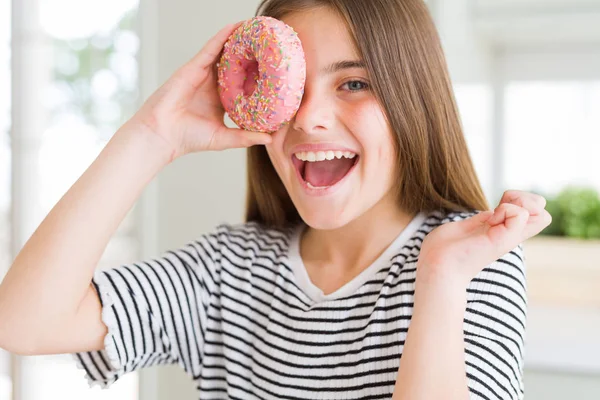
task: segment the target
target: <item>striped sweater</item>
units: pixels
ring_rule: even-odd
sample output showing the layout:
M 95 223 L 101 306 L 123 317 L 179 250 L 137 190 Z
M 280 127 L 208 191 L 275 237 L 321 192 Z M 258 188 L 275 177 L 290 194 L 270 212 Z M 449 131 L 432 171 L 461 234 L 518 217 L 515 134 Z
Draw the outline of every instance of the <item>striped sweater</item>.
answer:
M 310 281 L 299 254 L 300 227 L 276 230 L 253 223 L 235 225 L 225 224 L 174 251 L 167 251 L 158 258 L 95 272 L 93 282 L 102 303 L 102 319 L 109 329 L 104 350 L 74 354 L 78 364 L 84 370 L 89 383 L 108 387 L 124 374 L 148 366 L 174 364 L 180 365 L 196 383 L 199 399 L 391 399 L 413 309 L 416 263 L 424 236 L 440 224 L 469 218 L 473 213 L 432 213 L 418 215 L 372 265 L 337 291 L 326 295 Z M 464 332 L 465 367 L 471 399 L 523 399 L 523 368 L 527 297 L 522 245 L 518 247 L 482 270 L 469 284 L 463 324 Z

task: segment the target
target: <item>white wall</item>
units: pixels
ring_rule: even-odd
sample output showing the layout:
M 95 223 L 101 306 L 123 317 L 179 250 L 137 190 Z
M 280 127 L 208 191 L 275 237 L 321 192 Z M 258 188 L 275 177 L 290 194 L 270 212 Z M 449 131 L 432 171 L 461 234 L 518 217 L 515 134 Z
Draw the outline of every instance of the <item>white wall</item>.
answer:
M 430 8 L 442 41 L 452 80 L 456 83 L 475 83 L 488 82 L 491 78 L 492 49 L 477 35 L 471 22 L 472 18 L 469 0 L 436 0 L 431 2 Z
M 223 152 L 218 152 L 189 155 L 176 161 L 162 172 L 159 178 L 159 245 L 162 249 L 177 246 L 223 221 L 235 222 L 241 220 L 245 193 L 245 150 L 230 150 Z M 253 17 L 258 0 L 220 0 L 216 2 L 207 1 L 171 0 L 159 2 L 158 39 L 158 78 L 162 83 L 174 71 L 200 50 L 204 43 L 226 24 Z
M 157 221 L 146 220 L 150 239 L 146 243 L 147 255 L 180 246 L 222 222 L 242 222 L 245 197 L 245 150 L 229 150 L 224 152 L 217 152 L 188 155 L 176 161 L 161 172 L 145 195 L 148 205 L 147 218 L 152 218 L 153 214 L 151 207 L 155 206 L 157 210 Z M 142 0 L 142 38 L 152 38 L 154 43 L 146 43 L 142 48 L 142 66 L 142 84 L 146 95 L 164 81 L 180 66 L 200 50 L 204 43 L 226 24 L 253 17 L 259 0 L 247 0 L 191 1 L 187 0 Z M 142 400 L 153 400 L 196 399 L 195 387 L 179 367 L 165 367 L 142 373 Z

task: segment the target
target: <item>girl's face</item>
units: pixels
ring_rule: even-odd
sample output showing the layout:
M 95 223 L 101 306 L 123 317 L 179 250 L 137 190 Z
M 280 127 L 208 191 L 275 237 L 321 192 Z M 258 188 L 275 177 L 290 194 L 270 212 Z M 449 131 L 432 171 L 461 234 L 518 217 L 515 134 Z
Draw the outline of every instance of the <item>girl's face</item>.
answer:
M 317 229 L 335 229 L 345 225 L 374 208 L 397 207 L 391 189 L 394 182 L 395 156 L 393 137 L 384 116 L 384 112 L 371 91 L 369 78 L 343 21 L 333 12 L 327 9 L 318 9 L 303 13 L 293 13 L 282 20 L 296 30 L 303 44 L 307 66 L 307 77 L 304 96 L 296 117 L 285 127 L 273 134 L 273 142 L 267 146 L 269 157 L 303 220 L 311 227 Z

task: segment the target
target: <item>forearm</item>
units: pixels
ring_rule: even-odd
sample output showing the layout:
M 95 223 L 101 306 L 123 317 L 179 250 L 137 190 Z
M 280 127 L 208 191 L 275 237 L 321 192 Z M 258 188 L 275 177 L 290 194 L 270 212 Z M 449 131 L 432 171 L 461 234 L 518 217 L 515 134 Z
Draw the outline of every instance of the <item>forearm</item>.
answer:
M 468 400 L 469 396 L 466 375 L 463 330 L 463 322 L 466 305 L 466 289 L 439 279 L 417 279 L 415 290 L 414 310 L 404 347 L 392 400 L 436 400 L 440 399 L 457 400 Z
M 29 239 L 15 259 L 0 287 L 0 346 L 16 342 L 34 344 L 36 334 L 49 335 L 75 314 L 88 289 L 95 269 L 110 239 L 147 184 L 169 160 L 170 156 L 159 138 L 142 132 L 123 128 L 116 133 L 96 159 L 54 207 Z

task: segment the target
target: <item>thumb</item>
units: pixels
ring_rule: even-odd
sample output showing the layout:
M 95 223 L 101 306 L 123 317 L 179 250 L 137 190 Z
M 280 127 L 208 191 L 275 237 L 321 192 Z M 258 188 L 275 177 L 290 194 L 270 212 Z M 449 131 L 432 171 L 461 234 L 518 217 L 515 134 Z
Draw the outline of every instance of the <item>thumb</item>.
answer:
M 210 150 L 223 150 L 231 148 L 245 148 L 257 145 L 264 145 L 272 142 L 272 138 L 270 134 L 266 133 L 249 131 L 241 129 L 223 127 L 216 130 L 212 139 L 210 147 Z
M 492 210 L 484 210 L 486 211 L 481 211 L 477 214 L 470 218 L 466 220 L 473 228 L 476 228 L 480 226 L 486 222 L 494 215 L 494 211 Z

